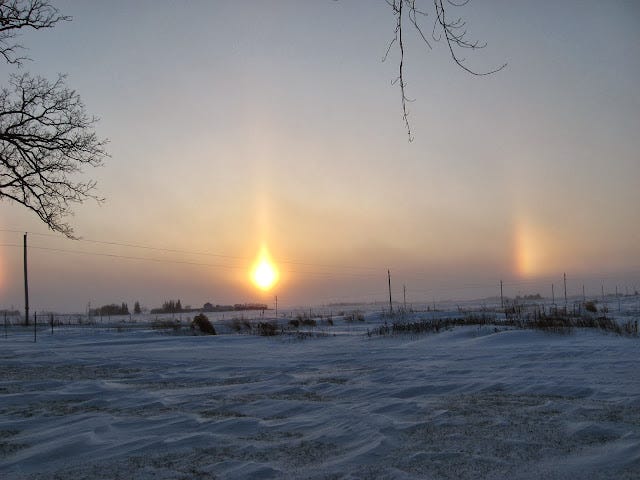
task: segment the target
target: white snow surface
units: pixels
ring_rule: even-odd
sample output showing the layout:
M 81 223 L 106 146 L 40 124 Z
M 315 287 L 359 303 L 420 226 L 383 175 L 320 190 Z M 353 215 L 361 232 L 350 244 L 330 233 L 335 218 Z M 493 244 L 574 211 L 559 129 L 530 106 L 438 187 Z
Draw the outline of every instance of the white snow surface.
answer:
M 365 331 L 385 321 L 375 312 L 356 324 L 339 323 L 322 329 L 326 335 L 302 340 L 290 336 L 261 337 L 244 334 L 209 336 L 174 335 L 147 329 L 124 331 L 84 328 L 40 332 L 36 344 L 26 329 L 0 340 L 0 479 L 13 479 L 461 479 L 491 478 L 528 479 L 640 479 L 640 339 L 580 329 L 568 335 L 490 327 L 459 327 L 436 334 L 368 337 Z

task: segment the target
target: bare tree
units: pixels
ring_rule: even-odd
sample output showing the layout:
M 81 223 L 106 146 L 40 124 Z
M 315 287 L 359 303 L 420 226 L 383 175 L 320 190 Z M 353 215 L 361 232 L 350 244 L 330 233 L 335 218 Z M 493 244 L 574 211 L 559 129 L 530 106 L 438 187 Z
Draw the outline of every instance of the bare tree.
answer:
M 493 74 L 503 69 L 506 63 L 494 69 L 483 72 L 476 71 L 466 66 L 464 58 L 459 55 L 463 49 L 474 50 L 484 48 L 487 44 L 467 39 L 467 22 L 461 17 L 449 16 L 449 8 L 461 7 L 468 4 L 470 0 L 461 0 L 457 2 L 450 0 L 433 0 L 433 19 L 430 38 L 434 42 L 444 41 L 454 62 L 461 68 L 472 75 L 481 76 Z M 403 117 L 409 140 L 413 139 L 409 119 L 407 103 L 413 101 L 407 96 L 404 75 L 405 45 L 403 37 L 403 29 L 408 19 L 410 26 L 430 50 L 432 48 L 432 44 L 425 34 L 422 26 L 429 13 L 425 10 L 418 8 L 416 0 L 385 0 L 392 9 L 395 20 L 395 30 L 382 61 L 386 60 L 392 48 L 397 47 L 400 56 L 398 77 L 392 82 L 400 86 Z
M 16 42 L 20 29 L 35 29 L 52 28 L 60 21 L 70 21 L 71 17 L 61 15 L 57 9 L 52 6 L 45 0 L 0 0 L 0 53 L 8 63 L 19 65 L 29 57 L 20 56 L 19 52 L 24 51 L 24 47 Z
M 0 200 L 7 198 L 16 202 L 33 211 L 51 229 L 73 238 L 73 229 L 63 219 L 72 214 L 71 205 L 89 199 L 102 200 L 94 194 L 95 181 L 84 182 L 73 179 L 86 166 L 98 167 L 107 155 L 104 149 L 105 141 L 98 138 L 93 129 L 97 119 L 86 114 L 84 105 L 76 92 L 68 88 L 62 75 L 52 82 L 40 77 L 23 73 L 9 75 L 9 86 L 0 89 Z M 71 19 L 62 15 L 45 0 L 0 0 L 0 53 L 7 63 L 19 66 L 28 58 L 19 54 L 24 48 L 15 41 L 21 29 L 52 28 L 57 22 Z

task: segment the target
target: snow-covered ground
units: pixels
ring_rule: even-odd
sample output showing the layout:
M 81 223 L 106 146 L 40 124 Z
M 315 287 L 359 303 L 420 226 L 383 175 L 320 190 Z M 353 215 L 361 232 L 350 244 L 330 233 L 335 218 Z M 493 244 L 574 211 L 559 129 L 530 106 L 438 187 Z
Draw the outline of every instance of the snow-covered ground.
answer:
M 149 329 L 112 329 L 64 327 L 51 333 L 42 328 L 35 344 L 30 330 L 12 328 L 7 338 L 0 337 L 0 479 L 97 479 L 290 478 L 337 479 L 384 478 L 635 479 L 640 478 L 640 339 L 583 329 L 564 336 L 539 331 L 469 326 L 429 335 L 369 336 L 365 333 L 385 320 L 372 307 L 364 322 L 345 323 L 336 316 L 333 326 L 316 327 L 317 337 L 302 339 L 295 336 L 262 337 L 238 334 L 211 336 L 176 335 Z

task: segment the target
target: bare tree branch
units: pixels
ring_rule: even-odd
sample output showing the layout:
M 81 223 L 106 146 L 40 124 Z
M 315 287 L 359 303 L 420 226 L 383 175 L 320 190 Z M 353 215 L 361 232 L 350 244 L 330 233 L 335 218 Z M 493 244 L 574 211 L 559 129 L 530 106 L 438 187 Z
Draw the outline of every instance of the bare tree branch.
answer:
M 457 65 L 472 75 L 481 76 L 489 75 L 497 72 L 506 67 L 506 63 L 494 69 L 484 72 L 478 72 L 471 69 L 462 63 L 465 61 L 457 55 L 455 48 L 480 49 L 486 47 L 486 43 L 481 43 L 478 41 L 470 41 L 466 39 L 467 30 L 465 29 L 466 23 L 460 18 L 454 21 L 449 21 L 446 17 L 446 12 L 442 0 L 434 0 L 437 22 L 441 28 L 452 58 Z M 456 3 L 448 0 L 449 4 L 456 7 L 463 6 L 467 4 L 469 0 L 460 3 Z
M 454 20 L 450 20 L 447 13 L 449 7 L 463 7 L 471 0 L 462 0 L 458 2 L 451 0 L 446 0 L 446 8 L 444 0 L 433 0 L 435 16 L 434 17 L 431 37 L 436 42 L 445 41 L 453 61 L 461 68 L 472 75 L 479 76 L 489 75 L 498 72 L 506 67 L 506 63 L 494 69 L 484 72 L 475 71 L 464 64 L 465 59 L 458 54 L 458 49 L 469 49 L 474 50 L 483 48 L 487 45 L 478 41 L 472 41 L 467 38 L 466 22 L 460 17 Z M 404 53 L 403 26 L 405 19 L 405 15 L 419 36 L 430 50 L 432 46 L 424 34 L 420 20 L 428 16 L 427 12 L 416 7 L 416 0 L 386 0 L 387 4 L 391 7 L 395 21 L 394 35 L 383 58 L 384 62 L 388 57 L 389 53 L 395 44 L 398 48 L 400 57 L 399 64 L 399 75 L 392 83 L 399 83 L 401 93 L 403 118 L 407 132 L 409 141 L 413 140 L 411 129 L 408 116 L 407 102 L 411 102 L 406 93 L 406 84 L 404 80 Z
M 28 57 L 19 55 L 25 48 L 16 42 L 20 29 L 34 29 L 53 28 L 57 22 L 72 20 L 69 16 L 61 15 L 57 9 L 49 4 L 47 0 L 0 0 L 0 54 L 7 63 L 20 66 Z
M 394 32 L 394 36 L 391 41 L 383 58 L 384 62 L 387 58 L 389 53 L 394 44 L 397 44 L 400 51 L 399 73 L 392 83 L 393 84 L 399 83 L 401 94 L 401 101 L 403 112 L 403 118 L 410 142 L 412 139 L 410 124 L 408 118 L 407 102 L 412 101 L 405 95 L 404 68 L 404 43 L 402 35 L 403 0 L 393 0 L 393 2 L 387 0 L 387 3 L 392 7 L 396 20 L 396 24 Z
M 107 155 L 104 149 L 105 141 L 98 139 L 93 129 L 97 119 L 86 114 L 84 105 L 76 92 L 67 88 L 64 82 L 64 76 L 60 76 L 54 83 L 42 78 L 23 74 L 10 76 L 10 88 L 3 88 L 0 92 L 0 200 L 5 197 L 23 205 L 37 214 L 51 229 L 73 238 L 73 229 L 62 219 L 72 213 L 71 205 L 90 198 L 99 201 L 103 201 L 94 194 L 95 181 L 77 181 L 72 178 L 86 166 L 98 167 Z
M 103 201 L 94 194 L 95 182 L 74 180 L 85 166 L 98 167 L 108 155 L 104 149 L 106 141 L 98 138 L 93 129 L 97 119 L 85 113 L 85 108 L 78 94 L 65 86 L 65 76 L 59 75 L 55 82 L 25 74 L 9 76 L 9 86 L 0 90 L 0 200 L 7 199 L 17 202 L 35 213 L 51 229 L 73 238 L 73 229 L 63 219 L 72 214 L 71 205 L 90 199 Z M 24 49 L 16 40 L 22 30 L 53 28 L 58 22 L 72 19 L 62 14 L 46 0 L 0 0 L 0 59 L 19 67 L 27 57 L 19 55 Z

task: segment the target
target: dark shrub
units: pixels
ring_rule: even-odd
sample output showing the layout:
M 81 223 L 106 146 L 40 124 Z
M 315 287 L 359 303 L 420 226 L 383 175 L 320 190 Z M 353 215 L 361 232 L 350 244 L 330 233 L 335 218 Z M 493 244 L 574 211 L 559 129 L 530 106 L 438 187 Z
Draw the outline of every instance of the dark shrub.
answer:
M 344 320 L 347 322 L 364 321 L 364 315 L 361 311 L 356 310 L 344 315 Z
M 257 324 L 257 331 L 259 335 L 264 336 L 274 336 L 278 334 L 277 324 L 273 322 L 261 322 Z
M 584 305 L 586 310 L 590 312 L 595 313 L 597 312 L 597 308 L 595 302 L 591 301 L 587 301 Z
M 205 334 L 212 335 L 216 335 L 215 329 L 205 314 L 200 313 L 193 318 L 192 324 L 192 328 L 197 329 L 201 332 Z
M 251 330 L 251 323 L 243 317 L 239 318 L 233 318 L 226 323 L 230 328 L 239 333 Z

